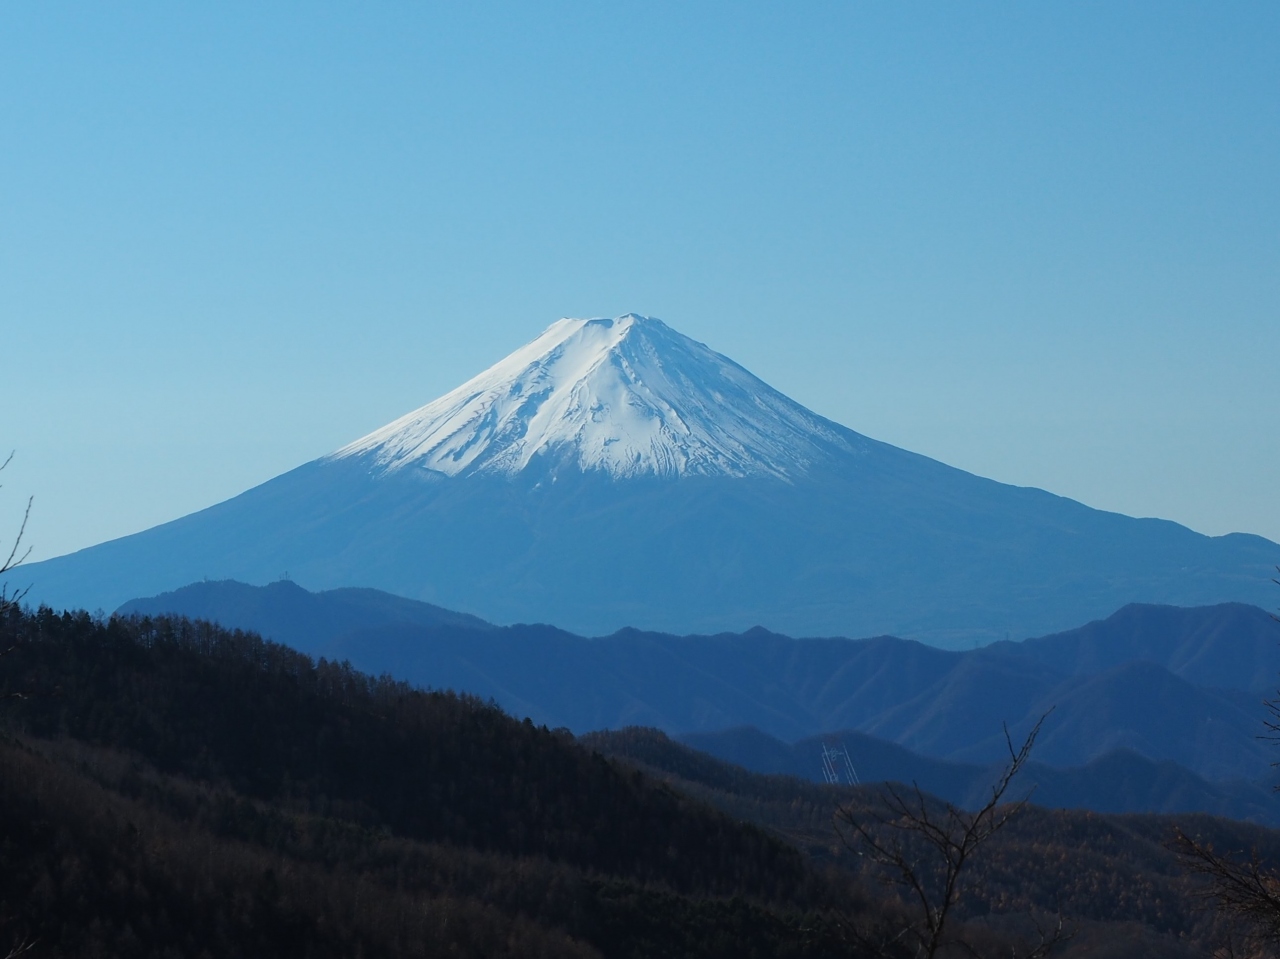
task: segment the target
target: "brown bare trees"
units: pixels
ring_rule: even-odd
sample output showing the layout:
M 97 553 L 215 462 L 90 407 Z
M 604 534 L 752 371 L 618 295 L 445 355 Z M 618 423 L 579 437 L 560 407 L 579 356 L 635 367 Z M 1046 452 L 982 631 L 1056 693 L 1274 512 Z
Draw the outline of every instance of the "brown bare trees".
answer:
M 1227 956 L 1236 956 L 1238 949 L 1251 956 L 1273 956 L 1280 948 L 1280 872 L 1274 864 L 1264 863 L 1255 851 L 1222 853 L 1178 828 L 1170 846 L 1180 857 L 1184 866 L 1207 880 L 1205 894 L 1232 923 L 1234 932 L 1240 935 L 1240 943 L 1229 941 L 1220 954 Z M 1262 737 L 1280 745 L 1280 692 L 1277 697 L 1263 702 L 1270 716 L 1264 721 L 1268 732 Z
M 1014 781 L 1028 760 L 1047 713 L 1016 748 L 1006 726 L 1005 735 L 1010 756 L 982 808 L 972 812 L 927 796 L 916 785 L 909 789 L 889 783 L 879 788 L 868 803 L 852 803 L 841 808 L 836 815 L 837 829 L 845 846 L 867 864 L 872 875 L 901 894 L 904 908 L 900 918 L 875 935 L 854 931 L 860 947 L 878 956 L 909 956 L 926 959 L 949 954 L 981 956 L 980 948 L 963 935 L 954 934 L 955 914 L 965 894 L 964 872 L 979 850 L 1026 806 L 1031 794 L 1010 802 L 1007 798 Z M 1023 954 L 1024 959 L 1042 959 L 1064 937 L 1060 918 L 1054 927 L 1039 930 L 1039 941 Z
M 1267 956 L 1275 954 L 1275 946 L 1280 943 L 1280 878 L 1275 869 L 1264 864 L 1254 852 L 1244 859 L 1240 854 L 1226 855 L 1216 852 L 1211 844 L 1203 843 L 1175 827 L 1175 838 L 1172 845 L 1186 867 L 1207 879 L 1205 894 L 1232 921 L 1233 931 L 1240 935 L 1241 942 L 1229 941 L 1218 954 L 1231 957 L 1240 952 L 1249 956 Z

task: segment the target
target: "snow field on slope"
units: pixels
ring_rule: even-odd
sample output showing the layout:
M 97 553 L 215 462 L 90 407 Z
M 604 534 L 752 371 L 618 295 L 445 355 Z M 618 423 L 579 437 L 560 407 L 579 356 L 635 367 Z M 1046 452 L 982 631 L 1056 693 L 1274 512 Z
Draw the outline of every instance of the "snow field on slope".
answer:
M 417 467 L 449 476 L 483 473 L 517 474 L 541 460 L 616 476 L 771 475 L 786 478 L 805 471 L 817 457 L 852 449 L 851 435 L 782 395 L 737 364 L 652 318 L 630 314 L 614 319 L 561 319 L 530 343 L 446 395 L 333 453 L 333 458 L 369 457 L 382 472 Z

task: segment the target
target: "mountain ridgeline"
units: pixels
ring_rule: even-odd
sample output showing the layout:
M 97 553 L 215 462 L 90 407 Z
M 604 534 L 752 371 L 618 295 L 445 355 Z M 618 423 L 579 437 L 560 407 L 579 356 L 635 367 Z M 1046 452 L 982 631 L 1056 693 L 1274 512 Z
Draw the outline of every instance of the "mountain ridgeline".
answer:
M 85 613 L 23 612 L 10 605 L 0 611 L 0 888 L 0 947 L 34 942 L 32 956 L 308 957 L 554 957 L 640 959 L 675 956 L 819 959 L 869 956 L 861 943 L 891 929 L 902 908 L 835 839 L 831 815 L 840 804 L 862 809 L 870 792 L 748 772 L 681 745 L 657 731 L 631 729 L 582 737 L 516 720 L 470 697 L 428 692 L 307 657 L 252 635 L 179 618 L 94 618 Z M 999 954 L 1024 954 L 1036 922 L 1057 911 L 1078 933 L 1059 954 L 1065 959 L 1149 956 L 1208 959 L 1226 931 L 1201 907 L 1203 887 L 1179 868 L 1166 847 L 1175 819 L 1097 815 L 1030 808 L 985 849 L 956 908 L 957 932 Z M 1219 848 L 1253 848 L 1264 863 L 1280 862 L 1280 834 L 1247 824 L 1187 815 L 1176 822 Z
M 368 591 L 310 592 L 283 580 L 265 587 L 209 582 L 123 605 L 121 614 L 179 614 L 258 631 L 301 650 L 430 687 L 461 690 L 496 702 L 515 715 L 579 733 L 635 725 L 657 727 L 756 770 L 818 776 L 818 758 L 778 760 L 774 747 L 830 733 L 856 737 L 856 763 L 863 766 L 872 754 L 899 757 L 884 768 L 883 778 L 919 779 L 940 795 L 962 800 L 987 766 L 1005 759 L 1004 722 L 1018 735 L 1052 708 L 1036 751 L 1045 803 L 1113 809 L 1201 809 L 1275 822 L 1277 803 L 1262 780 L 1275 756 L 1258 736 L 1263 730 L 1261 701 L 1280 672 L 1280 626 L 1262 609 L 1236 604 L 1197 608 L 1129 605 L 1108 618 L 1061 634 L 955 653 L 896 638 L 798 640 L 761 630 L 711 636 L 677 636 L 628 630 L 592 640 L 547 626 L 460 625 L 444 610 Z M 757 749 L 725 753 L 714 737 L 737 727 L 754 727 Z
M 471 698 L 424 692 L 309 658 L 251 635 L 172 618 L 98 621 L 85 614 L 25 613 L 0 608 L 0 723 L 0 848 L 0 933 L 39 941 L 41 955 L 536 956 L 753 955 L 838 955 L 817 914 L 842 895 L 786 843 L 576 745 L 571 736 L 520 722 Z M 804 922 L 815 924 L 816 938 L 798 933 Z
M 1038 806 L 1054 809 L 1090 810 L 1105 813 L 1205 813 L 1280 827 L 1280 799 L 1271 783 L 1244 779 L 1213 783 L 1172 761 L 1153 761 L 1129 749 L 1114 749 L 1083 765 L 1059 768 L 1032 760 L 1019 774 L 1014 787 L 1033 795 Z M 896 744 L 852 730 L 838 731 L 788 744 L 749 727 L 713 733 L 689 734 L 678 738 L 682 744 L 741 768 L 765 775 L 782 775 L 823 782 L 823 749 L 843 750 L 849 758 L 854 777 L 863 784 L 890 782 L 915 784 L 926 792 L 964 808 L 980 808 L 989 796 L 989 787 L 1001 764 L 960 763 L 923 756 Z
M 1265 605 L 1280 546 L 1251 534 L 1205 537 L 1174 523 L 1103 512 L 1043 491 L 1002 485 L 869 438 L 805 409 L 723 356 L 651 318 L 628 315 L 613 319 L 561 320 L 525 347 L 443 397 L 342 448 L 218 505 L 141 533 L 23 568 L 34 602 L 107 609 L 204 578 L 268 583 L 285 570 L 317 589 L 366 585 L 500 622 L 550 622 L 593 636 L 628 626 L 679 633 L 741 631 L 757 623 L 793 635 L 899 635 L 953 647 L 1052 632 L 1107 615 L 1128 602 L 1198 605 L 1235 601 Z

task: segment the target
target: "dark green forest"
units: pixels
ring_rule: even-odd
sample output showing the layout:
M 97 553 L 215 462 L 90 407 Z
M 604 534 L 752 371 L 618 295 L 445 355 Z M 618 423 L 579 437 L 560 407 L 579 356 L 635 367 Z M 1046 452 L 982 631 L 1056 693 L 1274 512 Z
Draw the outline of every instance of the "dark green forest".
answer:
M 860 907 L 858 898 L 766 829 L 741 823 L 631 767 L 579 746 L 570 736 L 513 720 L 492 706 L 450 693 L 425 692 L 301 655 L 253 636 L 180 619 L 96 620 L 85 614 L 25 613 L 10 606 L 3 621 L 0 691 L 6 734 L 0 748 L 1 930 L 12 942 L 35 941 L 34 955 L 386 956 L 595 955 L 823 956 L 844 954 L 839 915 Z
M 517 720 L 474 698 L 419 689 L 305 656 L 251 635 L 179 618 L 97 618 L 5 605 L 0 618 L 0 952 L 26 942 L 32 956 L 601 956 L 818 957 L 863 955 L 859 937 L 898 916 L 902 908 L 837 842 L 831 817 L 838 804 L 864 801 L 866 792 L 748 774 L 642 729 L 580 738 Z M 975 937 L 1009 954 L 1040 916 L 1063 914 L 1077 931 L 1063 955 L 1207 956 L 1224 933 L 1198 897 L 1198 889 L 1166 847 L 1173 820 L 1152 816 L 1107 816 L 1029 808 L 975 867 L 962 914 Z M 1252 848 L 1280 860 L 1280 836 L 1265 829 L 1203 817 L 1183 817 L 1182 824 L 1224 848 Z

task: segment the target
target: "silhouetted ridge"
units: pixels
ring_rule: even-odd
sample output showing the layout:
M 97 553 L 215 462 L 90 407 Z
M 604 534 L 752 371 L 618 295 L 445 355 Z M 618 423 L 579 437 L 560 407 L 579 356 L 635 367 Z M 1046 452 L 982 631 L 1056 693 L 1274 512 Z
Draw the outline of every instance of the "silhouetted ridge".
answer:
M 1128 749 L 1156 763 L 1173 761 L 1207 781 L 1259 780 L 1273 757 L 1259 737 L 1261 676 L 1280 676 L 1280 626 L 1262 609 L 1228 604 L 1197 608 L 1132 606 L 1076 630 L 1038 639 L 953 653 L 889 636 L 863 640 L 793 639 L 758 627 L 740 635 L 678 636 L 630 628 L 592 640 L 549 626 L 514 626 L 477 630 L 446 625 L 416 625 L 369 616 L 354 629 L 305 648 L 376 674 L 386 672 L 424 686 L 465 690 L 551 727 L 565 726 L 577 733 L 633 725 L 650 725 L 680 736 L 750 726 L 788 743 L 826 732 L 852 730 L 905 747 L 918 755 L 981 766 L 1005 757 L 1002 723 L 1023 730 L 1053 706 L 1036 758 L 1050 766 L 1081 767 L 1116 749 Z M 130 604 L 124 608 L 210 616 L 230 626 L 256 626 L 268 618 L 287 619 L 301 590 L 293 586 L 237 587 L 258 597 L 253 617 L 243 614 L 249 603 L 204 604 L 188 601 L 206 595 L 203 583 L 187 590 Z M 314 632 L 299 636 L 299 642 L 316 643 Z M 288 600 L 270 612 L 276 595 Z
M 473 698 L 426 692 L 303 656 L 252 635 L 172 618 L 95 620 L 86 614 L 27 613 L 0 611 L 0 949 L 25 937 L 38 939 L 41 956 L 278 956 L 293 959 L 510 956 L 639 959 L 662 956 L 810 958 L 861 956 L 847 936 L 852 921 L 872 929 L 897 907 L 860 881 L 861 864 L 833 840 L 832 813 L 837 803 L 866 803 L 867 791 L 749 773 L 642 728 L 574 738 L 510 718 Z M 1000 954 L 1009 954 L 1036 916 L 1060 909 L 1082 929 L 1062 959 L 1107 956 L 1207 957 L 1219 933 L 1196 907 L 1198 888 L 1171 860 L 1169 818 L 1056 812 L 1031 807 L 984 850 L 956 916 Z M 1178 824 L 1218 848 L 1256 849 L 1265 863 L 1280 861 L 1280 833 L 1202 816 L 1184 816 Z
M 347 587 L 311 593 L 290 580 L 281 580 L 259 588 L 231 580 L 198 582 L 154 597 L 132 599 L 115 611 L 122 615 L 175 614 L 222 624 L 249 631 L 314 656 L 326 655 L 334 641 L 354 630 L 399 624 L 419 626 L 446 626 L 470 629 L 492 629 L 492 625 L 477 617 L 368 588 Z
M 230 784 L 244 794 L 273 802 L 300 795 L 311 803 L 337 803 L 405 836 L 521 855 L 540 855 L 618 874 L 662 881 L 682 890 L 769 893 L 804 881 L 802 864 L 788 849 L 645 780 L 632 779 L 558 734 L 512 718 L 472 697 L 422 691 L 384 677 L 378 680 L 339 663 L 320 662 L 251 634 L 166 617 L 96 621 L 87 616 L 41 611 L 31 616 L 11 613 L 4 635 L 13 652 L 0 660 L 0 695 L 23 694 L 3 701 L 4 713 L 28 735 L 67 736 L 99 745 L 136 751 L 167 773 Z M 728 884 L 713 864 L 740 859 Z M 668 845 L 685 851 L 677 868 L 664 853 Z

